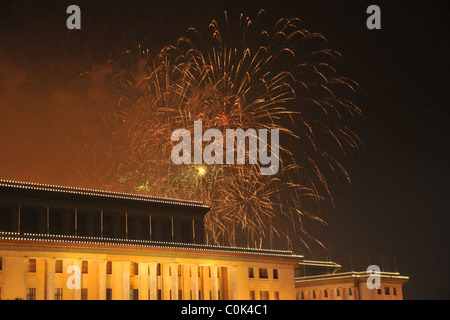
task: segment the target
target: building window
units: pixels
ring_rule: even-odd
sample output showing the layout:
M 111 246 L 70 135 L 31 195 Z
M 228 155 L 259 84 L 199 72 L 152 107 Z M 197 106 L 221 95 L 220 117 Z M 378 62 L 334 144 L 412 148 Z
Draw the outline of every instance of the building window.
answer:
M 259 278 L 262 279 L 268 279 L 268 272 L 267 268 L 259 268 Z
M 328 292 L 326 288 L 324 291 L 324 297 L 327 298 L 328 298 Z
M 139 300 L 139 289 L 130 289 L 130 300 Z
M 160 276 L 161 274 L 161 265 L 159 262 L 157 265 L 157 276 Z
M 279 293 L 280 292 L 276 291 L 274 293 L 274 300 L 279 300 Z
M 278 279 L 278 269 L 273 269 L 273 279 Z
M 183 295 L 182 290 L 179 289 L 178 292 L 178 300 L 183 300 Z
M 250 290 L 250 298 L 248 299 L 252 300 L 255 300 L 255 291 L 254 290 Z
M 178 267 L 178 277 L 181 277 L 182 275 L 182 267 L 180 264 Z
M 312 291 L 313 295 L 314 300 L 316 298 L 316 294 L 315 290 Z
M 157 300 L 162 300 L 162 293 L 161 289 L 158 289 L 157 292 Z
M 249 278 L 253 278 L 252 279 L 254 278 L 254 273 L 253 268 L 248 267 L 250 268 L 248 268 Z
M 63 292 L 63 288 L 56 288 L 55 296 L 55 300 L 62 300 Z
M 377 289 L 377 292 L 380 296 L 381 294 L 381 288 L 379 289 Z
M 352 296 L 353 293 L 352 288 L 349 288 L 349 296 Z
M 260 291 L 260 300 L 269 300 L 269 291 Z
M 191 289 L 190 292 L 190 300 L 193 300 L 192 291 Z
M 302 291 L 301 294 L 301 299 L 304 300 L 305 298 L 304 291 Z
M 209 278 L 211 278 L 211 268 L 212 267 L 208 266 Z
M 338 287 L 336 290 L 336 295 L 339 296 L 340 296 L 340 290 Z
M 30 272 L 35 273 L 36 271 L 36 259 L 29 259 L 28 262 L 28 272 Z
M 2 257 L 0 257 L 0 272 L 2 269 Z
M 221 293 L 219 289 L 218 294 L 218 300 L 221 300 Z
M 81 300 L 88 300 L 88 289 L 86 288 L 82 288 L 81 291 Z
M 385 287 L 385 295 L 390 295 L 390 291 L 389 287 Z
M 198 299 L 201 300 L 202 300 L 202 297 L 201 290 L 198 290 Z
M 63 273 L 63 261 L 61 260 L 56 260 L 55 265 L 55 273 Z
M 134 262 L 133 261 L 130 265 L 130 275 L 132 276 L 139 275 L 139 264 Z
M 397 295 L 397 291 L 395 287 L 393 289 L 393 295 Z
M 112 288 L 106 288 L 106 300 L 112 300 Z
M 83 262 L 82 260 L 82 273 L 84 274 L 88 274 L 88 261 L 84 260 Z
M 36 288 L 27 288 L 27 300 L 36 300 Z
M 112 274 L 112 263 L 111 261 L 107 261 L 106 268 L 106 274 Z

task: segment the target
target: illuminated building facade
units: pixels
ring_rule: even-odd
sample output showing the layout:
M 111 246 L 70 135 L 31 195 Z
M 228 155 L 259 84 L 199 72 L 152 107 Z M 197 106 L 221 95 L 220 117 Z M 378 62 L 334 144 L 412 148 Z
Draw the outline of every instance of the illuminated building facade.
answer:
M 408 279 L 397 274 L 382 273 L 383 288 L 381 294 L 363 287 L 368 275 L 363 273 L 338 273 L 340 266 L 330 262 L 307 261 L 287 250 L 256 249 L 206 245 L 204 239 L 203 220 L 210 207 L 197 202 L 102 191 L 0 180 L 0 299 L 55 300 L 268 300 L 352 299 L 402 298 L 402 284 Z M 385 283 L 391 283 L 388 290 Z
M 197 202 L 143 196 L 0 180 L 0 299 L 70 300 L 75 299 L 100 300 L 104 299 L 121 300 L 135 299 L 168 300 L 271 299 L 295 299 L 294 269 L 302 257 L 287 251 L 214 246 L 204 244 L 203 218 L 210 208 Z
M 349 271 L 351 272 L 339 272 L 341 266 L 333 262 L 317 261 L 311 261 L 303 260 L 296 269 L 295 275 L 296 297 L 297 300 L 403 300 L 403 284 L 410 278 L 401 275 L 397 272 L 379 272 L 379 278 L 380 288 L 368 288 L 367 282 L 374 273 Z

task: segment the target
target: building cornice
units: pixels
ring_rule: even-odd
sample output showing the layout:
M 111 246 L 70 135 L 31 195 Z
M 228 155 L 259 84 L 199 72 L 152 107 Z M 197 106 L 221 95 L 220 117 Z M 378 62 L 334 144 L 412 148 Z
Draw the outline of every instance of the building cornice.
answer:
M 366 281 L 368 277 L 372 276 L 376 273 L 370 272 L 342 272 L 339 273 L 319 275 L 300 277 L 296 277 L 295 280 L 296 284 L 304 284 L 321 282 L 325 283 L 329 281 L 335 282 L 336 280 L 344 282 L 355 281 L 359 282 L 362 281 Z M 379 275 L 383 282 L 405 282 L 409 280 L 409 277 L 400 275 L 398 272 L 380 272 Z
M 0 249 L 8 250 L 64 252 L 72 252 L 106 254 L 137 255 L 179 256 L 182 255 L 217 259 L 223 258 L 240 260 L 243 258 L 257 260 L 276 260 L 281 263 L 287 263 L 297 265 L 304 256 L 293 254 L 291 251 L 281 250 L 258 249 L 195 244 L 154 241 L 85 237 L 27 234 L 20 234 L 13 232 L 0 232 Z

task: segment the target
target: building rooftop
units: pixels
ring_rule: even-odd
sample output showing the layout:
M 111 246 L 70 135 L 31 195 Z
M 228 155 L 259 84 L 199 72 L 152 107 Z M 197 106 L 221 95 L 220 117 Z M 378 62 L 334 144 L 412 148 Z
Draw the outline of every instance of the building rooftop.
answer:
M 134 201 L 132 202 L 148 203 L 168 205 L 178 205 L 192 207 L 202 208 L 207 211 L 211 208 L 199 201 L 175 199 L 128 193 L 117 192 L 83 188 L 62 186 L 55 185 L 26 182 L 6 180 L 0 179 L 0 190 L 9 191 L 27 191 L 34 196 L 47 196 L 51 194 L 68 197 L 73 196 L 81 196 L 93 199 L 98 198 Z
M 303 265 L 308 266 L 312 266 L 323 267 L 328 268 L 326 267 L 333 268 L 341 268 L 341 265 L 331 261 L 322 261 L 308 260 L 304 260 L 298 265 L 303 266 Z
M 165 230 L 168 235 L 172 232 L 172 241 L 153 237 L 134 237 L 128 232 L 122 236 L 109 236 L 93 234 L 80 234 L 80 228 L 78 224 L 78 234 L 71 229 L 69 233 L 60 233 L 49 228 L 49 216 L 60 214 L 51 208 L 47 212 L 47 219 L 44 214 L 39 216 L 43 223 L 47 221 L 47 230 L 34 228 L 30 231 L 23 228 L 18 229 L 16 225 L 8 229 L 0 230 L 0 245 L 4 247 L 20 246 L 36 250 L 46 249 L 55 250 L 68 250 L 68 248 L 87 251 L 104 250 L 122 251 L 126 250 L 151 251 L 166 251 L 181 252 L 193 254 L 238 255 L 284 259 L 297 263 L 303 256 L 297 255 L 287 250 L 258 249 L 204 244 L 199 231 L 198 241 L 185 242 L 173 236 L 174 228 L 172 224 L 172 231 Z M 162 213 L 167 212 L 192 212 L 204 215 L 210 208 L 201 202 L 124 193 L 26 182 L 4 180 L 0 180 L 0 198 L 19 200 L 29 200 L 41 202 L 46 205 L 49 203 L 76 204 L 88 205 L 94 208 L 112 207 L 121 209 L 138 208 L 143 209 L 147 212 L 149 203 L 153 209 L 163 209 Z M 13 209 L 7 212 L 11 215 L 10 220 L 14 221 L 18 218 L 17 212 Z M 153 231 L 159 231 L 162 225 L 157 225 Z M 148 225 L 149 220 L 139 222 Z M 101 219 L 101 228 L 103 228 L 103 215 Z M 189 225 L 190 232 L 194 225 Z M 149 211 L 155 214 L 155 210 Z
M 317 281 L 321 281 L 336 280 L 340 279 L 345 280 L 353 278 L 366 278 L 374 274 L 373 272 L 369 272 L 365 271 L 359 272 L 352 271 L 348 272 L 344 272 L 325 274 L 308 276 L 296 277 L 295 280 L 297 283 L 301 283 Z M 379 274 L 382 278 L 387 279 L 391 278 L 392 279 L 402 280 L 406 281 L 409 280 L 409 277 L 400 275 L 400 273 L 396 272 L 380 272 Z

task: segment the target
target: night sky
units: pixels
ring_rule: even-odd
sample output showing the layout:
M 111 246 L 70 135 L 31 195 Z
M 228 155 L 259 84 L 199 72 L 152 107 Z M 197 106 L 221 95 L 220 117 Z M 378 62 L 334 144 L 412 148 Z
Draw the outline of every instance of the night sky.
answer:
M 342 265 L 344 270 L 364 271 L 370 263 L 380 265 L 386 271 L 397 271 L 412 278 L 404 287 L 405 299 L 450 299 L 449 252 L 449 193 L 448 108 L 448 64 L 447 9 L 437 1 L 355 1 L 321 0 L 309 1 L 150 1 L 2 1 L 0 8 L 0 178 L 7 179 L 85 187 L 71 168 L 87 154 L 78 133 L 94 131 L 99 120 L 91 109 L 94 104 L 99 108 L 111 99 L 100 88 L 72 91 L 80 74 L 89 70 L 94 77 L 102 77 L 104 62 L 126 50 L 138 48 L 138 44 L 155 51 L 173 42 L 190 26 L 203 26 L 227 11 L 230 15 L 243 13 L 253 17 L 262 9 L 275 18 L 300 17 L 309 29 L 326 35 L 330 47 L 340 52 L 344 57 L 339 63 L 339 71 L 359 83 L 363 87 L 356 100 L 364 115 L 353 126 L 365 145 L 358 155 L 351 155 L 344 161 L 352 180 L 351 186 L 340 180 L 331 183 L 336 204 L 334 208 L 325 204 L 321 211 L 329 225 L 316 231 L 329 248 L 329 252 L 304 253 L 308 258 L 330 259 Z M 372 3 L 381 7 L 382 30 L 366 29 L 366 8 Z M 67 30 L 65 9 L 73 3 L 81 7 L 81 30 Z

